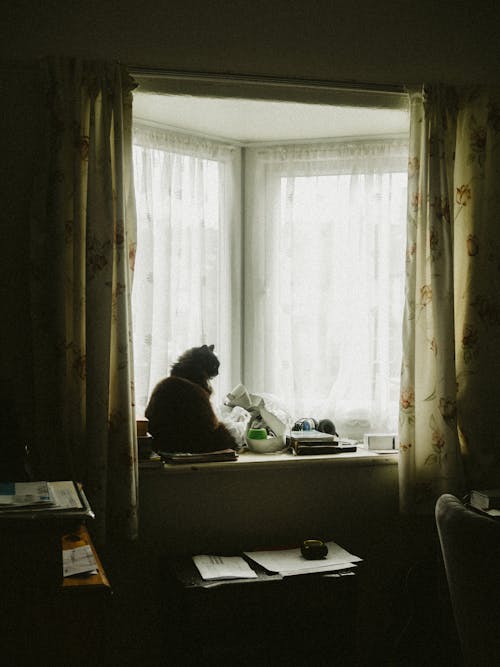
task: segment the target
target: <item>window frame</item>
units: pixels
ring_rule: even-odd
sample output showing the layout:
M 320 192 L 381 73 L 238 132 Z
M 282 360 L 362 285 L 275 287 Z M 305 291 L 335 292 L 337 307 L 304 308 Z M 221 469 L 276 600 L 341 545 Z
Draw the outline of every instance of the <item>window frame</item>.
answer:
M 205 72 L 184 72 L 170 70 L 134 67 L 130 70 L 132 75 L 139 84 L 142 92 L 191 95 L 199 97 L 222 97 L 327 104 L 334 106 L 377 107 L 391 109 L 408 109 L 408 95 L 404 86 L 368 84 L 353 85 L 339 82 L 243 75 L 224 75 Z M 244 346 L 243 335 L 238 336 L 237 329 L 243 332 L 244 321 L 242 312 L 234 331 L 233 340 L 234 349 L 239 346 L 238 362 L 234 364 L 242 370 L 244 361 Z M 232 250 L 236 249 L 244 261 L 244 227 L 235 238 Z M 233 276 L 240 286 L 239 292 L 244 295 L 245 283 L 243 260 L 240 276 Z

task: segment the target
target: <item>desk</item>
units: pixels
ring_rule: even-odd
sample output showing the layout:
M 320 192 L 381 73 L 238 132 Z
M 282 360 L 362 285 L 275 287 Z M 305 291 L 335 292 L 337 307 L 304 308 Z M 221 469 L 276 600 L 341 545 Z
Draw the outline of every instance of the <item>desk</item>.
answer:
M 277 579 L 255 564 L 251 563 L 259 578 L 235 582 L 226 580 L 215 586 L 205 587 L 191 559 L 187 557 L 167 564 L 164 594 L 165 650 L 171 658 L 171 665 L 213 665 L 230 664 L 259 666 L 266 665 L 354 665 L 356 661 L 356 576 L 331 576 L 323 574 L 310 574 Z
M 105 645 L 111 586 L 85 525 L 75 525 L 71 532 L 59 536 L 59 545 L 64 549 L 87 544 L 91 546 L 99 568 L 97 575 L 62 577 L 62 568 L 58 574 L 58 584 L 48 589 L 44 578 L 42 587 L 4 587 L 3 612 L 0 634 L 2 661 L 17 667 L 46 666 L 55 667 L 73 665 L 103 664 L 101 658 Z

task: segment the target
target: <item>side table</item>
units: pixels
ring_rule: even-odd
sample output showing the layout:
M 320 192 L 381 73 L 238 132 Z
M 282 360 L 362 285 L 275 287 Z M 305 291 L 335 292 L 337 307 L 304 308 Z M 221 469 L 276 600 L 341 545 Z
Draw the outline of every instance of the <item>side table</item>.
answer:
M 56 667 L 67 665 L 77 667 L 92 664 L 104 664 L 105 641 L 109 630 L 108 624 L 110 600 L 112 589 L 85 524 L 75 524 L 69 533 L 59 534 L 59 549 L 73 548 L 86 544 L 90 546 L 96 559 L 98 570 L 96 574 L 74 576 L 63 578 L 61 562 L 58 558 L 59 569 L 52 586 L 48 586 L 44 576 L 43 585 L 39 588 L 30 581 L 30 586 L 18 586 L 16 581 L 4 594 L 4 617 L 0 634 L 4 663 L 22 667 L 49 665 Z

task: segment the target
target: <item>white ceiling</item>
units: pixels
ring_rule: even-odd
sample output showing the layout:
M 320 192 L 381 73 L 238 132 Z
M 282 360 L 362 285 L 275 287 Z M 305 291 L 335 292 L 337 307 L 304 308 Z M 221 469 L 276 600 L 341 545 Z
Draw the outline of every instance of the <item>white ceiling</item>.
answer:
M 353 107 L 230 98 L 216 98 L 136 92 L 134 96 L 134 118 L 152 121 L 169 127 L 242 143 L 364 136 L 370 136 L 407 133 L 409 125 L 408 110 Z

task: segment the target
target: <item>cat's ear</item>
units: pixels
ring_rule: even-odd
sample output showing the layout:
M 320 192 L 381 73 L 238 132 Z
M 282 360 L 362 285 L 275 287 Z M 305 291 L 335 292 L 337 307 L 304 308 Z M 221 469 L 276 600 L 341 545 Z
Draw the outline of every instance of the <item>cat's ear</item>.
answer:
M 214 348 L 214 344 L 213 344 L 209 346 L 208 347 L 209 351 L 212 352 L 213 352 Z
M 204 343 L 201 347 L 202 350 L 208 350 L 208 346 L 205 344 Z

